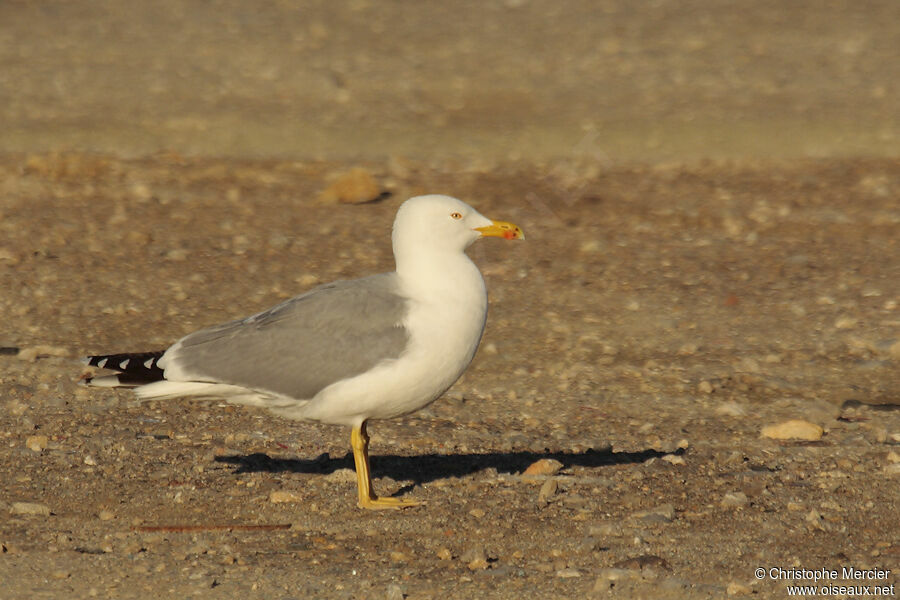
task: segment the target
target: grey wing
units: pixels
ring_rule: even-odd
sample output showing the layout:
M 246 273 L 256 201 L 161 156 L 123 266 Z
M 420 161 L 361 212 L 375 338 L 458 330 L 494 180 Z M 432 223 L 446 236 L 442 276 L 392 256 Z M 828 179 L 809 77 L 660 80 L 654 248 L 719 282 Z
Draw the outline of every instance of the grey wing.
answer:
M 383 360 L 400 357 L 407 344 L 409 336 L 403 324 L 407 301 L 396 291 L 395 274 L 383 274 L 360 279 L 326 284 L 251 317 L 202 330 L 187 336 L 171 347 L 165 358 L 166 375 L 177 372 L 178 379 L 227 383 L 258 390 L 264 390 L 299 399 L 308 399 L 332 383 L 367 371 Z

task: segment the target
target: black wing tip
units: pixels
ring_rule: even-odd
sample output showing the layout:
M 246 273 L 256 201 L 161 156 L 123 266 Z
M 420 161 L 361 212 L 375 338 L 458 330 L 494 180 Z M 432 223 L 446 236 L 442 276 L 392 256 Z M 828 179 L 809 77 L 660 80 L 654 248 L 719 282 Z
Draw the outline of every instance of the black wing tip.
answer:
M 89 366 L 115 371 L 119 374 L 115 377 L 119 386 L 136 386 L 165 379 L 163 369 L 158 366 L 159 359 L 164 355 L 165 351 L 159 351 L 88 356 L 82 359 L 83 363 Z M 98 385 L 93 381 L 104 379 L 104 377 L 94 377 L 90 375 L 83 378 L 84 385 Z

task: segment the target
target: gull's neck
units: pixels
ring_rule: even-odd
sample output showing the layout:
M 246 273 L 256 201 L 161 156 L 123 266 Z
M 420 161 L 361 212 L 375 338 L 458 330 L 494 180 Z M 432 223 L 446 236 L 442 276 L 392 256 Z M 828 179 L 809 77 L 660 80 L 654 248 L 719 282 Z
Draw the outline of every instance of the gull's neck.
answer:
M 442 251 L 429 248 L 411 252 L 395 252 L 396 270 L 403 287 L 410 295 L 421 299 L 448 300 L 458 299 L 460 295 L 468 296 L 475 295 L 484 296 L 486 293 L 483 279 L 477 267 L 465 253 L 460 251 Z

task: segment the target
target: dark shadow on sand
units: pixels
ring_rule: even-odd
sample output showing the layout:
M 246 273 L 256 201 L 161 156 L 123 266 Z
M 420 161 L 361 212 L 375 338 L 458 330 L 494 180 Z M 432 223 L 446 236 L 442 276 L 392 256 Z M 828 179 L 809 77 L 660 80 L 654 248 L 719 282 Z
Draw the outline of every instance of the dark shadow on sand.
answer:
M 389 455 L 371 455 L 373 477 L 389 477 L 398 481 L 412 481 L 417 485 L 445 478 L 465 476 L 491 468 L 500 473 L 519 474 L 537 460 L 548 458 L 560 461 L 564 466 L 599 467 L 617 464 L 637 464 L 653 458 L 659 458 L 669 454 L 682 454 L 683 450 L 668 452 L 649 450 L 633 452 L 614 452 L 609 449 L 590 449 L 580 453 L 519 451 L 515 452 L 493 452 L 477 454 L 429 454 L 409 456 Z M 350 452 L 341 458 L 332 458 L 326 453 L 314 459 L 294 459 L 272 458 L 262 452 L 248 455 L 217 456 L 216 461 L 236 465 L 235 473 L 262 472 L 327 474 L 342 468 L 354 469 L 354 462 Z

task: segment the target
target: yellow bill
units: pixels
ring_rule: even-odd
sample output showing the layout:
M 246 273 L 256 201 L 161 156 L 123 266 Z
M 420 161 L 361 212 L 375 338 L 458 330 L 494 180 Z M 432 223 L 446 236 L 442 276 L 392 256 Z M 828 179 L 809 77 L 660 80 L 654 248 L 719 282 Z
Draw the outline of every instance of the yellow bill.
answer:
M 519 226 L 508 222 L 498 221 L 492 221 L 491 225 L 475 228 L 475 230 L 480 232 L 483 237 L 500 237 L 508 240 L 517 239 L 525 239 L 524 233 Z

